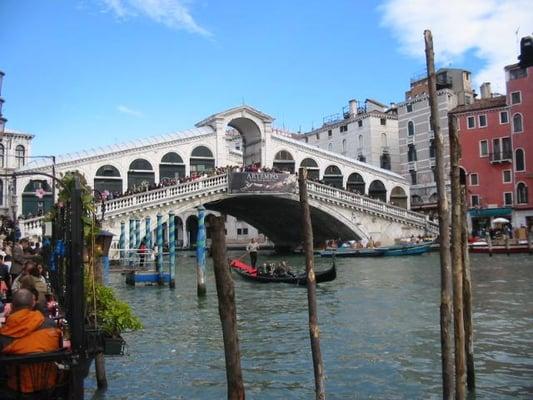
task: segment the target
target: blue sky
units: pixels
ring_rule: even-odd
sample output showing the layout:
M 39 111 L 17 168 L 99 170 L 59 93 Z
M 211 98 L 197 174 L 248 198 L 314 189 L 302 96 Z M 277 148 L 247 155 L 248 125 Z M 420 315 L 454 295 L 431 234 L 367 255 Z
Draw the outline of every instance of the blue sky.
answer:
M 6 73 L 2 93 L 5 103 L 3 113 L 8 120 L 7 127 L 35 134 L 33 154 L 60 154 L 189 128 L 210 114 L 245 103 L 273 116 L 277 127 L 305 131 L 321 125 L 323 116 L 341 111 L 350 99 L 374 98 L 386 103 L 402 101 L 412 76 L 423 72 L 425 67 L 422 31 L 429 26 L 434 32 L 438 65 L 467 68 L 486 79 L 503 80 L 502 66 L 516 61 L 516 30 L 521 36 L 533 31 L 531 11 L 519 10 L 519 4 L 529 9 L 527 0 L 472 0 L 464 10 L 462 1 L 450 0 L 441 8 L 429 0 L 343 1 L 318 1 L 108 0 L 46 0 L 36 1 L 0 0 L 0 69 Z M 494 51 L 495 44 L 506 51 Z M 457 19 L 458 6 L 462 18 Z M 462 23 L 466 29 L 456 29 Z

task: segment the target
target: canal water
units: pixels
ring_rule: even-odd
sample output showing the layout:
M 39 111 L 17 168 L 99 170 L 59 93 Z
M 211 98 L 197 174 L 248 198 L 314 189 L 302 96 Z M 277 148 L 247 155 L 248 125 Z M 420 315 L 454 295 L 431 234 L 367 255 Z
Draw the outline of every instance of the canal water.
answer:
M 433 253 L 420 256 L 337 260 L 338 276 L 336 281 L 320 284 L 317 290 L 322 351 L 326 376 L 327 399 L 441 399 L 440 337 L 439 330 L 440 276 L 438 254 Z M 124 335 L 128 343 L 127 356 L 106 358 L 109 388 L 105 394 L 95 394 L 94 368 L 86 382 L 88 399 L 226 399 L 226 381 L 223 345 L 213 270 L 209 258 L 207 268 L 207 297 L 199 300 L 196 295 L 195 258 L 181 252 L 178 262 L 176 290 L 151 286 L 126 287 L 123 276 L 117 273 L 111 276 L 112 285 L 120 297 L 129 303 L 145 325 L 143 330 Z M 475 399 L 533 399 L 533 256 L 473 255 L 472 259 L 477 387 Z M 243 374 L 247 399 L 314 399 L 314 381 L 309 339 L 306 289 L 283 284 L 258 285 L 234 276 Z M 330 259 L 315 259 L 317 270 L 329 267 Z M 303 256 L 289 256 L 290 264 L 303 266 Z M 280 259 L 260 253 L 260 261 Z

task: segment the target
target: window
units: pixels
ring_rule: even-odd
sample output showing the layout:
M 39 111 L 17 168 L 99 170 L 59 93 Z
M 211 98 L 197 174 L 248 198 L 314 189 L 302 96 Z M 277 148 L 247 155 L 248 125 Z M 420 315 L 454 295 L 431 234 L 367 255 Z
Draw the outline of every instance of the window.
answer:
M 408 135 L 411 136 L 415 135 L 415 130 L 414 123 L 411 121 L 409 121 L 408 124 Z
M 515 92 L 512 92 L 511 95 L 511 104 L 515 105 L 516 104 L 520 104 L 521 102 L 521 92 L 519 91 Z
M 479 199 L 479 195 L 471 195 L 471 205 L 472 207 L 476 207 L 480 205 Z
M 500 124 L 505 124 L 509 122 L 508 119 L 508 113 L 507 111 L 504 111 L 500 112 Z
M 412 104 L 407 104 L 406 106 L 406 110 L 407 112 L 411 112 L 413 111 L 413 107 Z
M 429 151 L 430 157 L 431 158 L 435 158 L 436 152 L 436 148 L 434 139 L 430 139 Z
M 4 166 L 4 152 L 5 150 L 3 145 L 1 143 L 0 145 L 0 168 L 3 168 Z
M 359 147 L 359 148 L 363 148 L 364 146 L 364 142 L 363 135 L 359 135 L 358 139 Z
M 499 138 L 493 139 L 493 156 L 491 161 L 496 161 L 511 160 L 512 158 L 511 140 L 507 137 L 508 138 Z
M 524 183 L 520 182 L 517 186 L 517 203 L 520 204 L 527 204 L 528 202 L 528 189 L 526 185 Z
M 380 164 L 381 168 L 389 170 L 391 170 L 391 159 L 389 154 L 387 153 L 385 153 L 381 155 L 380 160 Z
M 417 161 L 417 156 L 416 149 L 415 145 L 411 144 L 408 147 L 408 162 Z
M 362 127 L 363 125 L 363 121 L 362 120 L 358 120 L 358 127 Z
M 388 141 L 387 134 L 385 133 L 381 133 L 381 145 L 386 147 L 387 145 L 388 147 Z
M 386 126 L 386 118 L 381 118 L 380 120 L 380 124 L 384 126 L 385 124 Z
M 415 170 L 411 170 L 409 171 L 411 178 L 411 183 L 412 185 L 416 185 L 417 183 L 417 174 Z
M 316 133 L 316 139 L 319 140 L 320 138 L 320 134 L 318 133 Z
M 511 170 L 503 170 L 502 173 L 503 179 L 503 183 L 511 183 L 512 179 Z
M 486 127 L 487 125 L 487 119 L 486 115 L 479 115 L 479 127 Z
M 358 161 L 365 162 L 366 162 L 366 157 L 364 155 L 360 154 L 359 156 L 358 154 Z
M 332 136 L 332 130 L 330 130 L 332 129 L 328 130 L 328 138 L 331 138 Z M 341 133 L 342 131 L 342 126 L 341 128 Z
M 522 115 L 518 113 L 513 116 L 513 133 L 519 133 L 523 131 Z
M 478 186 L 479 184 L 478 174 L 476 173 L 471 173 L 470 176 L 470 185 L 473 186 Z
M 24 166 L 25 162 L 25 150 L 24 146 L 20 145 L 18 145 L 17 147 L 16 145 L 15 154 L 16 164 L 17 168 Z
M 504 192 L 504 205 L 512 205 L 513 203 L 513 193 L 511 192 Z
M 0 180 L 0 206 L 3 205 L 3 182 L 4 181 Z
M 518 171 L 524 171 L 525 169 L 525 159 L 524 150 L 522 149 L 517 149 L 515 152 L 515 170 Z
M 346 152 L 346 146 L 347 142 L 346 139 L 343 139 L 342 144 L 342 153 L 345 154 Z
M 241 228 L 237 228 L 237 235 L 241 235 L 242 233 L 242 229 Z
M 348 126 L 346 125 L 341 125 L 340 127 L 340 131 L 341 133 L 349 131 L 348 130 Z
M 519 68 L 509 71 L 510 75 L 510 80 L 520 79 L 526 77 L 527 77 L 527 70 L 524 68 Z
M 305 143 L 308 143 L 309 139 L 308 137 L 305 137 Z
M 328 146 L 328 151 L 333 151 L 332 143 L 329 143 Z
M 467 117 L 467 125 L 468 129 L 471 129 L 475 128 L 475 118 L 474 116 L 471 116 Z
M 489 155 L 488 142 L 487 140 L 481 140 L 479 144 L 480 152 L 480 157 L 486 157 Z
M 248 228 L 243 228 L 243 235 L 248 235 Z

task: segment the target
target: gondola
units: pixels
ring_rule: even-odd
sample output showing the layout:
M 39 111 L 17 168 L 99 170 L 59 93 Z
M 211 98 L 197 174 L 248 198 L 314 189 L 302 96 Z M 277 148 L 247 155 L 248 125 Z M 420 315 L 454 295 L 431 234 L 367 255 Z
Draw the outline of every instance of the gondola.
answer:
M 230 261 L 230 265 L 233 271 L 245 279 L 248 280 L 261 283 L 285 283 L 306 286 L 307 282 L 307 273 L 302 273 L 295 276 L 278 277 L 272 276 L 258 275 L 257 269 L 237 259 Z M 333 261 L 332 267 L 324 271 L 315 272 L 316 283 L 332 281 L 336 279 L 336 270 L 335 261 Z

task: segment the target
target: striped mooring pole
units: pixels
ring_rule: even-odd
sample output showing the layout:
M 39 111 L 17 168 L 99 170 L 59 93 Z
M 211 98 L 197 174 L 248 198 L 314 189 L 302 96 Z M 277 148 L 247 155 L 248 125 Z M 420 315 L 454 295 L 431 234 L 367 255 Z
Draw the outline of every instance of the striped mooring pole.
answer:
M 205 260 L 206 235 L 205 224 L 205 208 L 201 205 L 198 209 L 198 229 L 196 245 L 197 265 L 197 293 L 198 297 L 202 297 L 206 295 Z
M 121 220 L 120 231 L 119 243 L 120 255 L 120 264 L 122 265 L 124 264 L 125 256 L 125 248 L 126 244 L 125 241 L 126 237 L 125 226 L 125 222 Z
M 130 267 L 133 266 L 133 257 L 135 246 L 135 231 L 134 233 L 135 225 L 135 220 L 130 218 L 129 223 L 129 240 L 128 247 L 129 249 L 128 254 L 128 258 L 129 262 L 128 263 Z
M 156 268 L 159 276 L 159 285 L 163 284 L 163 267 L 162 269 L 163 263 L 163 234 L 162 215 L 158 212 L 157 217 L 156 237 L 157 251 L 157 264 Z
M 145 220 L 145 243 L 147 247 L 149 250 L 150 252 L 152 249 L 152 240 L 151 225 L 151 221 L 150 217 L 146 217 Z
M 169 213 L 168 221 L 169 233 L 169 274 L 170 272 L 169 288 L 175 288 L 176 263 L 176 250 L 175 246 L 176 242 L 175 237 L 175 216 L 172 210 Z
M 140 246 L 141 242 L 140 221 L 140 219 L 136 219 L 135 224 L 135 238 L 136 248 L 138 248 Z

